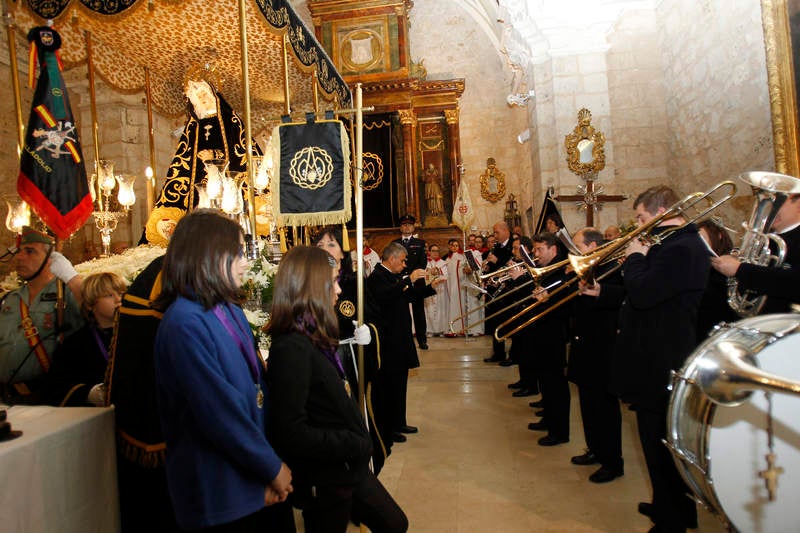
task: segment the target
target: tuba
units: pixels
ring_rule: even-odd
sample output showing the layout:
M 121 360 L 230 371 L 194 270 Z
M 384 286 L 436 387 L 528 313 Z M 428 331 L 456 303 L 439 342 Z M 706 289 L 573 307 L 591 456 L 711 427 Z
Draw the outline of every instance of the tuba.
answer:
M 786 253 L 786 245 L 781 237 L 773 233 L 767 233 L 778 211 L 789 195 L 800 193 L 800 179 L 778 173 L 754 171 L 741 174 L 738 178 L 752 186 L 755 201 L 749 221 L 744 226 L 745 231 L 741 244 L 736 253 L 739 260 L 743 263 L 774 267 L 780 267 L 783 263 Z M 740 290 L 735 276 L 728 279 L 728 304 L 739 316 L 746 317 L 758 314 L 766 301 L 766 295 L 761 295 L 749 290 Z M 773 254 L 769 247 L 771 242 L 775 244 L 777 251 Z

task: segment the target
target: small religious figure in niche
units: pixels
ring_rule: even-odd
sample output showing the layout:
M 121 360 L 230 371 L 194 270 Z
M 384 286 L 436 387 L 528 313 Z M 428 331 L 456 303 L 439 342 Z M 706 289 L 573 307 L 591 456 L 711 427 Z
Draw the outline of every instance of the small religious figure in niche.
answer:
M 443 198 L 443 192 L 439 170 L 430 162 L 424 173 L 423 180 L 425 184 L 425 197 L 428 211 L 428 215 L 433 216 L 441 215 L 444 211 Z

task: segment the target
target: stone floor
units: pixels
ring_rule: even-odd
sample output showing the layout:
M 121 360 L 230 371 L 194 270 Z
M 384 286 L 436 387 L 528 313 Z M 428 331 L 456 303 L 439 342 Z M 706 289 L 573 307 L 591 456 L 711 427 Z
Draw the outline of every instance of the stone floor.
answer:
M 570 465 L 569 457 L 583 453 L 584 445 L 576 395 L 573 389 L 571 442 L 549 448 L 538 446 L 535 440 L 543 434 L 527 430 L 527 423 L 536 419 L 528 402 L 539 397 L 513 398 L 506 386 L 518 378 L 517 367 L 505 368 L 482 362 L 491 349 L 489 337 L 471 339 L 431 338 L 428 351 L 420 351 L 421 368 L 413 372 L 409 382 L 408 422 L 421 428 L 418 434 L 409 436 L 407 443 L 395 445 L 380 478 L 407 514 L 412 532 L 569 532 L 573 533 L 618 532 L 646 532 L 651 526 L 649 520 L 636 512 L 637 502 L 651 500 L 643 457 L 639 448 L 633 413 L 626 409 L 623 415 L 623 450 L 626 476 L 604 485 L 591 484 L 587 478 L 597 467 Z M 724 531 L 719 520 L 701 509 L 698 531 L 716 533 Z

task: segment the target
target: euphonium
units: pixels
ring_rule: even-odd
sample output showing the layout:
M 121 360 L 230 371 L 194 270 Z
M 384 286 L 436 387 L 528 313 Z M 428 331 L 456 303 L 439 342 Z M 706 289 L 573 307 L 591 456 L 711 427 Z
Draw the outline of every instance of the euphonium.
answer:
M 786 253 L 786 245 L 782 238 L 773 233 L 767 233 L 779 209 L 789 195 L 800 193 L 800 180 L 791 176 L 769 172 L 745 172 L 738 177 L 752 187 L 755 201 L 749 221 L 744 225 L 745 231 L 741 244 L 736 253 L 739 260 L 743 263 L 775 267 L 780 267 L 783 263 Z M 740 290 L 735 276 L 728 279 L 728 302 L 731 308 L 742 317 L 757 315 L 766 301 L 766 296 L 757 294 L 749 290 Z M 770 242 L 775 243 L 777 251 L 774 255 L 770 249 Z

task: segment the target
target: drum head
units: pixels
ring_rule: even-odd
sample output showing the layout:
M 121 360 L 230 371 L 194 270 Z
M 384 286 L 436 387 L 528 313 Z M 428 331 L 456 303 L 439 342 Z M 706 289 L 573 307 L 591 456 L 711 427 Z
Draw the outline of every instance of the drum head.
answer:
M 709 468 L 715 492 L 727 516 L 737 529 L 744 532 L 764 533 L 793 532 L 800 530 L 800 440 L 800 396 L 784 393 L 772 393 L 775 464 L 784 471 L 778 475 L 776 500 L 769 502 L 764 479 L 758 474 L 767 469 L 766 454 L 769 453 L 767 427 L 767 401 L 764 391 L 756 391 L 745 404 L 737 407 L 717 406 L 709 438 Z M 800 334 L 794 334 L 778 340 L 756 354 L 760 369 L 784 379 L 800 383 Z

